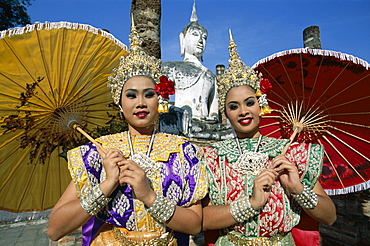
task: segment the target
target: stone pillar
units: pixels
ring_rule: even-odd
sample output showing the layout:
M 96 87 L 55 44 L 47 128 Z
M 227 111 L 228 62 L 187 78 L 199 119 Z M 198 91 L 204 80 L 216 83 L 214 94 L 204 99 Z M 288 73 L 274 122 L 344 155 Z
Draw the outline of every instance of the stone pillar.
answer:
M 141 45 L 143 49 L 148 55 L 153 56 L 159 59 L 161 58 L 160 39 L 160 30 L 161 8 L 161 0 L 132 0 L 131 9 L 131 14 L 133 17 L 136 28 L 139 35 L 143 40 L 142 45 Z
M 318 26 L 311 26 L 304 29 L 303 34 L 304 48 L 317 49 L 322 49 L 320 37 L 320 31 Z

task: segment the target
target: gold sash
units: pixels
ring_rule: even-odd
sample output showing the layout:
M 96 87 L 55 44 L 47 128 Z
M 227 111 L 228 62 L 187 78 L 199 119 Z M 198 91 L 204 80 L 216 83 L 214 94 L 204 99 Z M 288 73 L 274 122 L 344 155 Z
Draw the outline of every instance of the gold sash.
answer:
M 291 235 L 291 233 L 279 233 L 270 238 L 266 237 L 246 237 L 241 234 L 241 233 L 234 231 L 229 231 L 226 236 L 227 236 L 228 240 L 234 244 L 240 246 L 295 246 L 295 243 Z
M 149 232 L 133 231 L 129 231 L 124 228 L 114 226 L 109 224 L 105 224 L 100 231 L 91 244 L 91 246 L 144 246 L 152 246 L 156 245 L 161 246 L 177 246 L 177 240 L 173 237 L 173 233 L 171 232 L 161 235 L 160 232 Z

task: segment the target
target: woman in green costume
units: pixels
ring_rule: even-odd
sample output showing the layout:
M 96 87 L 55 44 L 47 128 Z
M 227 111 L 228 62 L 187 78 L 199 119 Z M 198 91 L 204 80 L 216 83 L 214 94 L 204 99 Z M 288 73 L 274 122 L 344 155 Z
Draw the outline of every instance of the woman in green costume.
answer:
M 291 232 L 292 228 L 297 225 L 300 219 L 300 213 L 302 209 L 310 216 L 318 221 L 329 225 L 334 223 L 336 219 L 336 210 L 333 203 L 317 181 L 322 169 L 323 155 L 323 147 L 319 145 L 300 143 L 291 143 L 285 155 L 281 155 L 284 148 L 290 141 L 286 139 L 278 139 L 262 136 L 259 130 L 260 116 L 270 111 L 266 98 L 266 91 L 271 86 L 269 82 L 263 79 L 253 70 L 248 67 L 241 61 L 234 42 L 231 36 L 229 48 L 230 52 L 229 67 L 218 81 L 219 103 L 220 112 L 224 112 L 235 132 L 235 138 L 222 141 L 213 144 L 205 149 L 204 161 L 206 165 L 209 184 L 209 198 L 208 205 L 203 210 L 203 230 L 220 230 L 220 236 L 217 240 L 215 245 L 295 245 Z

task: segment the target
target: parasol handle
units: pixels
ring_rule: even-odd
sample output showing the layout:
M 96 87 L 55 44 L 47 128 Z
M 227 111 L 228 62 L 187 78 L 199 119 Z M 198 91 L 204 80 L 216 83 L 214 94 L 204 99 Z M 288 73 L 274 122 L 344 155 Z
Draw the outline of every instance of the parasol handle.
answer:
M 104 153 L 105 154 L 108 152 L 96 141 L 89 135 L 79 126 L 77 122 L 74 121 L 70 123 L 70 127 L 78 131 L 82 134 L 95 145 L 99 147 L 100 147 L 100 148 Z
M 300 122 L 295 123 L 293 127 L 294 131 L 290 138 L 290 139 L 289 143 L 285 146 L 280 155 L 285 156 L 286 152 L 295 138 L 297 134 L 303 130 L 304 126 L 302 123 L 304 121 L 304 117 L 303 116 L 301 120 L 300 121 Z
M 285 156 L 286 152 L 290 146 L 298 132 L 300 131 L 296 128 L 290 138 L 290 142 L 287 142 L 289 143 L 285 146 L 280 155 Z

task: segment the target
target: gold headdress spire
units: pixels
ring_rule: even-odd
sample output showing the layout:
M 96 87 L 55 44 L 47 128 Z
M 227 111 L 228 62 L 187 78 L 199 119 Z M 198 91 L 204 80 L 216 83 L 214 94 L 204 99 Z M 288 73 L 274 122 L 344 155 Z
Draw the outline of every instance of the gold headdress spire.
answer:
M 243 62 L 241 60 L 236 47 L 237 47 L 233 39 L 232 34 L 230 29 L 229 32 L 230 37 L 229 52 L 230 54 L 228 67 L 223 74 L 219 76 L 217 82 L 218 86 L 219 104 L 219 109 L 222 113 L 225 109 L 225 104 L 226 96 L 228 92 L 231 88 L 236 87 L 242 85 L 247 85 L 253 88 L 256 92 L 257 96 L 262 96 L 260 93 L 260 83 L 262 78 L 262 74 L 260 74 L 248 66 Z M 263 96 L 264 100 L 260 102 L 262 108 L 267 106 L 268 107 L 267 103 L 266 96 Z
M 161 75 L 161 71 L 160 66 L 162 61 L 152 56 L 147 55 L 143 50 L 141 46 L 142 41 L 139 36 L 132 20 L 131 33 L 129 37 L 130 43 L 130 49 L 127 56 L 121 56 L 118 68 L 114 69 L 115 75 L 109 77 L 108 87 L 112 88 L 111 89 L 112 97 L 115 103 L 118 105 L 120 104 L 121 95 L 124 84 L 128 79 L 134 76 L 139 75 L 144 75 L 152 78 L 157 84 Z

